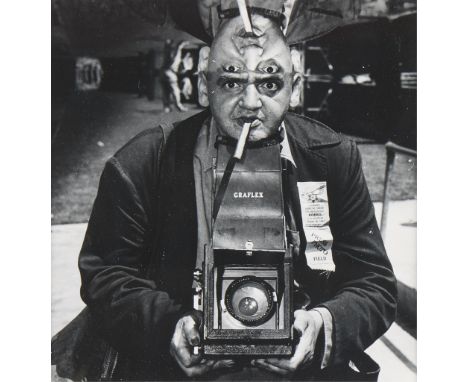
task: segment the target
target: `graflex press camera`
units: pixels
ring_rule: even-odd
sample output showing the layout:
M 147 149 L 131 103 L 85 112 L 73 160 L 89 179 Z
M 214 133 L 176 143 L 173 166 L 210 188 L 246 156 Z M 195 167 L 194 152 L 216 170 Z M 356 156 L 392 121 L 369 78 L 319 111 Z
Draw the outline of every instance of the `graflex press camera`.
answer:
M 205 355 L 288 355 L 292 353 L 292 250 L 287 241 L 283 200 L 281 156 L 278 141 L 268 144 L 252 145 L 242 153 L 248 130 L 246 126 L 236 147 L 219 141 L 217 146 L 216 185 L 212 242 L 206 246 L 203 273 L 203 287 L 198 289 L 202 295 L 196 298 L 202 306 L 204 320 L 202 350 Z

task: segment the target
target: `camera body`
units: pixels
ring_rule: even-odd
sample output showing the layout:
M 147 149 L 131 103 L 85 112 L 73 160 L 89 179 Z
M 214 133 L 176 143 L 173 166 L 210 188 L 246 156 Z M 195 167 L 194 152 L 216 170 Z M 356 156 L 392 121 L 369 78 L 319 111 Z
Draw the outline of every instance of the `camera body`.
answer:
M 292 351 L 292 251 L 287 242 L 282 187 L 282 171 L 279 144 L 246 149 L 243 158 L 234 167 L 215 221 L 213 223 L 212 242 L 205 247 L 205 254 L 203 274 L 203 310 L 204 314 L 203 349 L 204 354 L 211 355 L 233 356 L 242 355 L 272 356 L 290 355 Z M 216 189 L 219 185 L 235 148 L 219 143 L 216 170 Z

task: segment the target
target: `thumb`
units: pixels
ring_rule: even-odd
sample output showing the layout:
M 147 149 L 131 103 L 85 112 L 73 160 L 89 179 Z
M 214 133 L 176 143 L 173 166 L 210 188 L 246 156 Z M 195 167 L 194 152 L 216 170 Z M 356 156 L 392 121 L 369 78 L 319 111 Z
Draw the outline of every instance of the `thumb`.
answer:
M 296 310 L 294 313 L 294 318 L 295 318 L 293 326 L 295 330 L 296 330 L 302 335 L 308 327 L 307 312 L 302 310 Z
M 198 325 L 195 321 L 193 317 L 189 316 L 187 316 L 184 321 L 184 324 L 183 329 L 184 335 L 188 343 L 192 346 L 196 346 L 200 345 L 200 337 L 198 329 Z
M 219 360 L 215 362 L 212 368 L 214 370 L 216 370 L 226 368 L 231 368 L 235 366 L 236 364 L 234 360 L 230 359 L 222 359 L 224 360 Z

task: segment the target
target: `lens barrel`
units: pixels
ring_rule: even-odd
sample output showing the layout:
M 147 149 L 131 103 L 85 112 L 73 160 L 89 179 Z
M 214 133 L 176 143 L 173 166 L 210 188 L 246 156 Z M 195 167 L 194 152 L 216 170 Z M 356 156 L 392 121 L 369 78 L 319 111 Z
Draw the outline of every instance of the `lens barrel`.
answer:
M 252 326 L 257 326 L 267 321 L 271 316 L 275 308 L 273 296 L 274 291 L 271 285 L 258 277 L 249 275 L 234 280 L 228 287 L 225 294 L 225 302 L 228 312 L 236 319 L 245 325 Z

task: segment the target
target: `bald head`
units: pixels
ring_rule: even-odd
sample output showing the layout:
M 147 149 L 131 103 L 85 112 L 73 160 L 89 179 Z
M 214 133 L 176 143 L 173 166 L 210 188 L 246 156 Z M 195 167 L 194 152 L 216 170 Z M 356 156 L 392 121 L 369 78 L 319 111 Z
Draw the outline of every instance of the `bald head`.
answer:
M 244 123 L 257 119 L 261 123 L 256 123 L 256 127 L 251 129 L 249 140 L 263 139 L 274 133 L 279 127 L 287 110 L 294 99 L 294 92 L 300 80 L 300 75 L 294 73 L 290 50 L 278 25 L 269 19 L 259 15 L 253 14 L 252 19 L 253 33 L 247 33 L 240 17 L 225 20 L 221 25 L 211 47 L 211 51 L 207 57 L 208 62 L 204 66 L 205 70 L 201 78 L 200 85 L 206 93 L 213 116 L 219 129 L 226 135 L 237 138 Z

